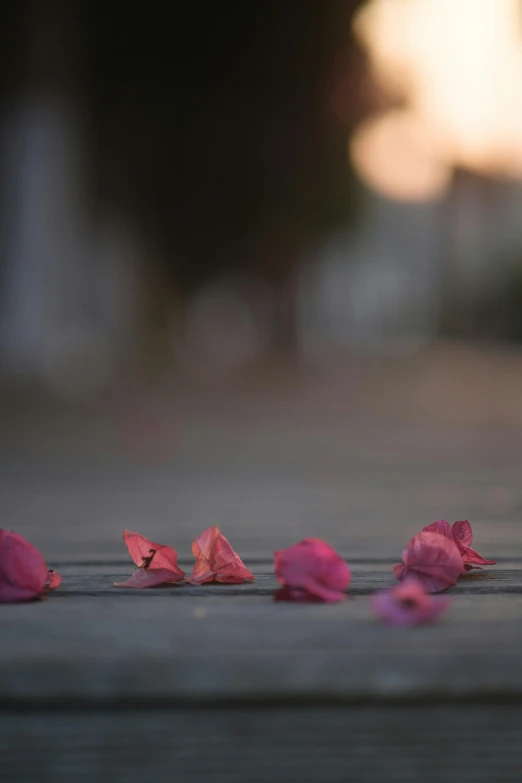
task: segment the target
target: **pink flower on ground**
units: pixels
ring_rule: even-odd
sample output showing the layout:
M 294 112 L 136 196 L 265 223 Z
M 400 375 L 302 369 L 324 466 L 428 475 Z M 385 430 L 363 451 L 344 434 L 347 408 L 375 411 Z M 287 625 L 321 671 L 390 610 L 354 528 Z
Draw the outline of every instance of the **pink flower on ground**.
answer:
M 47 586 L 53 589 L 61 583 L 61 576 L 56 572 L 48 570 L 43 557 L 39 551 L 23 537 L 13 532 L 0 529 L 0 602 L 15 602 L 31 600 L 41 596 Z
M 128 579 L 121 582 L 114 582 L 115 586 L 130 588 L 144 588 L 157 586 L 162 584 L 180 582 L 184 577 L 184 573 L 177 565 L 177 552 L 171 547 L 150 541 L 140 534 L 126 530 L 124 530 L 123 539 L 127 545 L 130 556 L 138 567 Z
M 450 599 L 445 596 L 434 597 L 428 594 L 421 583 L 416 579 L 411 577 L 400 584 L 390 589 L 376 593 L 372 596 L 371 603 L 374 612 L 379 618 L 392 625 L 405 626 L 428 623 L 438 618 L 441 613 L 445 611 L 450 603 Z
M 217 526 L 213 525 L 201 533 L 199 537 L 193 541 L 192 550 L 196 560 L 193 570 L 187 582 L 197 585 L 213 582 L 236 584 L 254 580 L 254 575 L 247 569 L 239 556 L 233 549 L 230 543 L 221 533 Z
M 48 587 L 51 589 L 55 589 L 61 584 L 62 580 L 61 575 L 57 572 L 53 570 L 49 570 L 47 573 L 48 579 Z
M 335 550 L 322 539 L 308 538 L 286 549 L 274 553 L 275 561 L 274 565 L 276 577 L 283 586 L 274 595 L 275 600 L 303 602 L 337 602 L 345 599 L 345 591 L 350 581 L 351 574 L 347 565 Z
M 440 592 L 455 584 L 459 575 L 463 572 L 464 568 L 460 552 L 453 539 L 438 533 L 427 531 L 423 531 L 412 538 L 402 555 L 403 562 L 392 567 L 398 579 L 404 581 L 407 577 L 415 576 L 429 593 L 435 593 Z
M 454 541 L 460 551 L 465 570 L 479 569 L 483 565 L 495 565 L 497 561 L 485 559 L 470 547 L 473 537 L 471 525 L 467 520 L 461 521 L 456 521 L 451 527 L 446 520 L 438 520 L 429 525 L 424 528 L 425 531 L 438 533 Z

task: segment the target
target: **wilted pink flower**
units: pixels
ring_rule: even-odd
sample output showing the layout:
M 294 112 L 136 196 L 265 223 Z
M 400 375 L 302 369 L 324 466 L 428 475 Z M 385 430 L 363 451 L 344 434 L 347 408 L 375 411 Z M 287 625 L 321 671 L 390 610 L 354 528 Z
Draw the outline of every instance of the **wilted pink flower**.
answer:
M 443 520 L 438 520 L 422 528 L 423 532 L 427 532 L 436 533 L 445 537 L 450 540 L 454 541 L 453 531 L 450 525 L 447 521 Z
M 485 565 L 495 565 L 497 561 L 485 559 L 470 547 L 473 537 L 471 525 L 467 520 L 455 522 L 452 527 L 446 520 L 438 520 L 429 525 L 424 528 L 425 531 L 438 533 L 454 541 L 460 551 L 465 570 L 468 571 L 475 568 L 480 570 L 480 566 Z
M 48 570 L 42 555 L 34 546 L 21 536 L 13 532 L 0 529 L 0 602 L 15 602 L 31 600 L 42 595 L 46 586 L 53 589 L 61 583 L 61 576 L 56 572 Z
M 403 581 L 410 576 L 415 576 L 429 593 L 436 593 L 456 584 L 457 578 L 464 570 L 462 559 L 458 548 L 453 539 L 439 533 L 427 531 L 423 531 L 413 537 L 408 544 L 402 555 L 403 562 L 392 567 L 398 579 Z
M 434 597 L 427 593 L 420 581 L 410 577 L 401 584 L 387 590 L 378 592 L 372 596 L 371 605 L 376 615 L 381 619 L 391 624 L 399 626 L 415 625 L 432 622 L 449 606 L 450 598 L 440 596 Z
M 322 601 L 327 602 L 337 602 L 345 599 L 345 591 L 350 581 L 351 575 L 348 566 L 334 549 L 322 539 L 308 538 L 291 547 L 274 553 L 276 577 L 283 586 L 274 595 L 275 600 L 306 602 Z
M 233 549 L 230 543 L 221 533 L 217 526 L 213 525 L 201 533 L 199 537 L 193 541 L 192 550 L 196 560 L 192 573 L 186 582 L 198 585 L 213 582 L 236 584 L 254 580 L 254 575 L 247 569 L 239 556 Z
M 114 582 L 115 586 L 131 588 L 144 588 L 157 586 L 161 584 L 180 582 L 184 577 L 184 573 L 177 565 L 177 552 L 171 547 L 150 541 L 140 534 L 126 530 L 124 530 L 123 539 L 127 545 L 130 556 L 138 567 L 128 579 L 121 582 Z

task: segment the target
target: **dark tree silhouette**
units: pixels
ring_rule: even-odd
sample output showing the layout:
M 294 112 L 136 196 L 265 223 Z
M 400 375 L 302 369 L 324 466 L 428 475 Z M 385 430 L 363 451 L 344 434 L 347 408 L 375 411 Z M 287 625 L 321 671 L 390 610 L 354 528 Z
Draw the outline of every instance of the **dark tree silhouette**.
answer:
M 260 3 L 204 2 L 178 2 L 174 11 L 158 3 L 130 4 L 116 0 L 86 7 L 94 140 L 95 197 L 98 204 L 108 201 L 124 204 L 157 247 L 174 286 L 185 296 L 209 279 L 235 269 L 249 270 L 273 290 L 278 307 L 274 325 L 274 340 L 292 340 L 292 287 L 301 250 L 309 241 L 349 218 L 353 206 L 353 188 L 346 153 L 346 134 L 362 112 L 365 97 L 360 89 L 363 58 L 351 36 L 351 19 L 360 0 L 268 0 Z

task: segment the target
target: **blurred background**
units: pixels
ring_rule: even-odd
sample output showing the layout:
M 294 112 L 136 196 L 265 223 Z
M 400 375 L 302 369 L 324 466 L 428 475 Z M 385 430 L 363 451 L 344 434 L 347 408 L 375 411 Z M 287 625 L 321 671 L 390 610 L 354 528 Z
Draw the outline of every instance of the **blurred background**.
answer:
M 125 369 L 210 375 L 226 373 L 278 353 L 302 357 L 334 345 L 354 349 L 417 349 L 437 338 L 499 341 L 518 344 L 522 338 L 522 106 L 518 98 L 522 72 L 522 18 L 519 0 L 347 0 L 272 2 L 238 9 L 230 3 L 181 3 L 174 21 L 158 3 L 129 9 L 128 4 L 25 0 L 2 9 L 0 363 L 4 374 L 43 382 L 58 392 L 99 390 Z
M 485 460 L 491 470 L 480 484 L 491 494 L 474 509 L 481 518 L 518 507 L 516 480 L 498 472 L 516 468 L 522 413 L 522 3 L 518 0 L 268 0 L 259 3 L 211 2 L 131 5 L 120 0 L 22 0 L 3 4 L 0 13 L 0 371 L 6 479 L 12 482 L 17 458 L 57 451 L 68 461 L 75 454 L 112 454 L 193 469 L 197 487 L 203 482 L 196 456 L 214 454 L 213 471 L 234 457 L 232 472 L 256 455 L 251 471 L 277 464 L 275 454 L 314 459 L 327 471 L 388 470 L 397 452 L 434 473 L 443 459 Z M 425 489 L 441 517 L 440 504 L 467 516 L 472 492 L 451 483 L 449 466 L 445 490 Z M 13 493 L 6 515 L 14 526 L 28 510 Z M 59 511 L 56 489 L 53 516 L 65 520 L 76 502 Z M 369 495 L 362 494 L 358 513 L 364 517 Z

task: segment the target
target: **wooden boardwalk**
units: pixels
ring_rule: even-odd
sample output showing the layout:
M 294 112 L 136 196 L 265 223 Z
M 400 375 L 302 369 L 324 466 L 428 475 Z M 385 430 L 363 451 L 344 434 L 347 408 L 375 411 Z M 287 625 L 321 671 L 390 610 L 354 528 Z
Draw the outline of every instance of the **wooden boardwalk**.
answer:
M 403 380 L 372 366 L 303 377 L 198 395 L 186 389 L 118 408 L 63 411 L 39 405 L 4 407 L 0 456 L 3 527 L 15 529 L 41 549 L 50 565 L 62 572 L 63 586 L 39 603 L 0 606 L 0 779 L 1 783 L 59 783 L 85 781 L 256 781 L 520 781 L 522 773 L 522 429 L 517 406 L 510 396 L 522 377 L 522 361 L 496 355 L 482 360 L 484 383 L 471 384 L 468 397 L 451 394 L 445 411 L 411 392 L 412 379 L 437 377 L 429 361 L 422 371 L 403 366 Z M 386 628 L 371 615 L 368 595 L 396 582 L 391 569 L 411 535 L 436 518 L 471 520 L 477 549 L 499 565 L 463 577 L 452 591 L 453 605 L 437 624 L 413 629 Z M 120 537 L 125 526 L 178 549 L 181 567 L 191 569 L 190 542 L 202 529 L 216 522 L 257 577 L 252 585 L 175 586 L 136 592 L 111 586 L 134 568 Z M 271 553 L 308 535 L 323 536 L 347 558 L 353 574 L 347 600 L 339 605 L 275 604 Z M 473 363 L 469 359 L 460 378 L 444 374 L 443 393 L 460 388 Z M 492 386 L 486 362 L 496 362 L 499 387 Z M 385 376 L 389 395 L 379 392 Z

